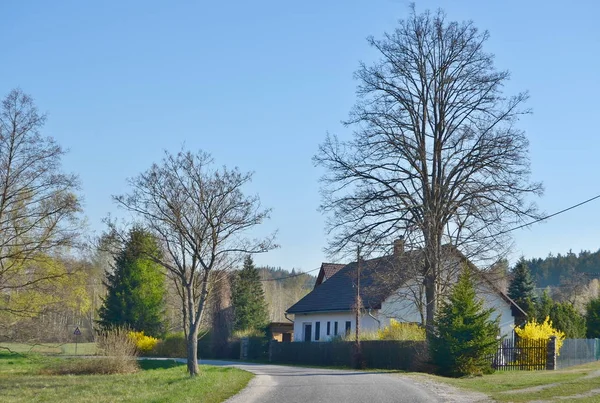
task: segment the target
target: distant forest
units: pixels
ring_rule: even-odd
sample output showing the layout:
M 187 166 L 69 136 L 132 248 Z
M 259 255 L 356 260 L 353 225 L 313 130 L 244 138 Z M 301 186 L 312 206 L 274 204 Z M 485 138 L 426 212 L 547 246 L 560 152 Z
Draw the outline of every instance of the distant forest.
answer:
M 558 254 L 554 257 L 551 253 L 547 258 L 534 258 L 525 261 L 528 265 L 538 288 L 555 287 L 571 283 L 575 280 L 582 283 L 586 283 L 594 279 L 600 279 L 600 250 L 595 252 L 581 251 L 578 255 L 570 251 L 565 255 Z

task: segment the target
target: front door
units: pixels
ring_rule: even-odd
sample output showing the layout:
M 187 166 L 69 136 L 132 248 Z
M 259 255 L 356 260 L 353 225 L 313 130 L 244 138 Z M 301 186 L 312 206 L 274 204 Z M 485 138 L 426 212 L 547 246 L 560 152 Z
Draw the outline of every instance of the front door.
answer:
M 312 329 L 312 324 L 304 324 L 304 340 L 305 342 L 309 342 L 311 341 Z

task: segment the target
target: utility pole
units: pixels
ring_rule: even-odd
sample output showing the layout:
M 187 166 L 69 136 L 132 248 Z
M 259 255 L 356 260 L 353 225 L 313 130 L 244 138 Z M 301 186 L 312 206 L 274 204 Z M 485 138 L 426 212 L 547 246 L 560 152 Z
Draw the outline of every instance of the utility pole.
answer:
M 360 324 L 360 311 L 362 303 L 360 295 L 360 275 L 361 263 L 360 250 L 360 246 L 357 246 L 357 267 L 356 298 L 355 321 L 355 340 L 358 348 L 360 351 L 360 342 L 359 338 Z
M 362 356 L 361 345 L 359 336 L 360 330 L 360 313 L 362 306 L 362 302 L 360 294 L 360 277 L 361 265 L 360 246 L 357 246 L 357 271 L 356 292 L 355 315 L 355 343 L 354 362 L 356 368 L 362 368 Z

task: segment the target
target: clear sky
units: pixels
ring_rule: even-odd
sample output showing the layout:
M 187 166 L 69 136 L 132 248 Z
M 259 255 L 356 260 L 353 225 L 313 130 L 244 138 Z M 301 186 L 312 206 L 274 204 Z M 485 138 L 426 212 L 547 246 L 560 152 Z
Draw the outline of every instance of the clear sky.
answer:
M 273 208 L 272 219 L 259 231 L 265 234 L 277 229 L 279 249 L 256 258 L 256 263 L 305 270 L 316 269 L 326 258 L 322 250 L 327 241 L 323 217 L 317 210 L 320 200 L 318 179 L 322 173 L 310 161 L 328 131 L 346 138 L 351 134 L 341 126 L 355 100 L 353 74 L 360 60 L 370 63 L 376 56 L 364 39 L 393 29 L 398 19 L 407 15 L 409 1 L 376 0 L 282 1 L 96 1 L 1 1 L 0 96 L 19 86 L 34 97 L 39 108 L 50 116 L 43 133 L 52 136 L 70 152 L 64 160 L 65 169 L 80 174 L 90 228 L 98 233 L 104 228 L 101 221 L 108 213 L 119 214 L 110 197 L 127 191 L 126 178 L 135 176 L 160 159 L 164 148 L 174 153 L 182 147 L 210 151 L 218 164 L 256 172 L 246 191 L 259 194 L 264 205 Z M 416 1 L 417 11 L 443 7 L 451 20 L 472 20 L 492 35 L 485 48 L 496 55 L 496 65 L 513 73 L 506 93 L 528 90 L 531 96 L 528 105 L 535 113 L 519 122 L 530 138 L 533 179 L 543 181 L 547 191 L 537 204 L 548 214 L 600 193 L 600 129 L 597 122 L 600 106 L 600 30 L 598 26 L 600 2 L 579 1 L 569 5 L 561 1 L 472 1 Z M 514 256 L 538 257 L 584 249 L 596 251 L 600 248 L 600 200 L 515 234 Z

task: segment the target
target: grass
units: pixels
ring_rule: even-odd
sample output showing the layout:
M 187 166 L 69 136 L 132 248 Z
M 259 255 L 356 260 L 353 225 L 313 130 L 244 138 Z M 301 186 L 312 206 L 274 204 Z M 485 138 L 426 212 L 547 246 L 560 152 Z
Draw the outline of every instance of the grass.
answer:
M 427 375 L 437 381 L 443 382 L 461 388 L 485 393 L 498 402 L 512 402 L 516 403 L 534 401 L 551 400 L 556 397 L 561 397 L 583 394 L 592 390 L 600 388 L 600 376 L 584 379 L 588 374 L 600 372 L 600 361 L 562 370 L 552 371 L 502 371 L 480 377 L 454 379 L 438 377 Z M 600 393 L 593 396 L 578 398 L 570 397 L 567 401 L 574 401 L 579 403 L 600 402 Z M 541 387 L 538 389 L 526 390 L 534 387 Z
M 77 343 L 77 349 L 75 343 L 47 343 L 35 344 L 13 343 L 0 343 L 0 351 L 9 351 L 17 353 L 35 353 L 49 355 L 75 355 L 75 348 L 77 355 L 95 355 L 97 352 L 95 343 Z
M 124 375 L 42 375 L 43 370 L 64 359 L 37 355 L 17 355 L 0 351 L 0 390 L 2 390 L 2 402 L 10 403 L 25 402 L 61 402 L 74 400 L 79 403 L 96 402 L 201 402 L 211 403 L 222 402 L 242 389 L 252 379 L 252 374 L 238 369 L 207 366 L 200 366 L 200 375 L 194 379 L 187 376 L 185 366 L 172 360 L 150 361 L 140 361 L 141 370 L 137 373 Z

